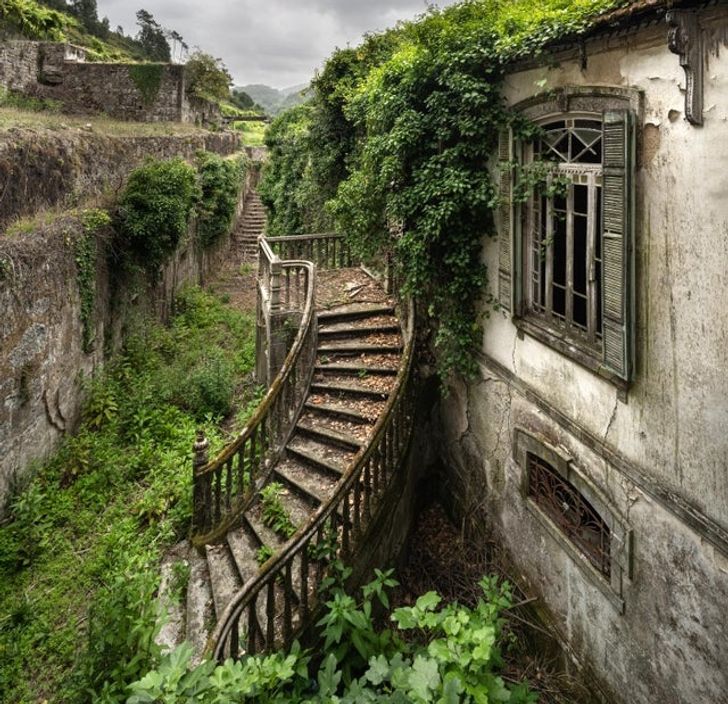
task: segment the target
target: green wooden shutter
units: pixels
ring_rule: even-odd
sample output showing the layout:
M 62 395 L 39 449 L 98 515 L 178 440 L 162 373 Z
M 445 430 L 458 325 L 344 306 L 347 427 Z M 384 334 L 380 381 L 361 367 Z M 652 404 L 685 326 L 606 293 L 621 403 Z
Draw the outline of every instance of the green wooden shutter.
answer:
M 514 281 L 513 258 L 514 227 L 513 188 L 513 138 L 511 129 L 504 129 L 499 132 L 498 164 L 500 181 L 499 188 L 500 199 L 498 225 L 499 254 L 498 299 L 501 306 L 509 312 L 513 313 L 513 287 Z
M 634 247 L 633 224 L 634 180 L 634 119 L 628 110 L 607 110 L 603 116 L 603 165 L 602 232 L 603 285 L 602 289 L 603 307 L 603 361 L 605 368 L 627 382 L 631 379 L 634 363 L 633 307 L 634 293 Z

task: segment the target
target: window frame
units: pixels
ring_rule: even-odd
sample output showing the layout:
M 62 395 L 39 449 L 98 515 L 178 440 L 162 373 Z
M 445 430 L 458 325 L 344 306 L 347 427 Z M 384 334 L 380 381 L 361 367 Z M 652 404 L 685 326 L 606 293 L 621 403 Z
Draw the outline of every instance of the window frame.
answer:
M 632 366 L 627 380 L 606 367 L 602 357 L 602 352 L 569 331 L 566 326 L 556 324 L 528 311 L 526 290 L 530 283 L 528 276 L 530 271 L 525 258 L 530 254 L 524 241 L 526 233 L 524 225 L 526 206 L 513 202 L 511 215 L 512 238 L 506 248 L 501 244 L 501 264 L 499 276 L 499 297 L 502 307 L 511 313 L 511 318 L 521 337 L 527 334 L 552 348 L 615 385 L 623 401 L 634 377 L 634 345 L 635 303 L 634 264 L 630 265 L 627 273 L 630 302 L 628 353 Z M 601 121 L 607 110 L 629 110 L 639 126 L 643 112 L 643 95 L 639 90 L 615 87 L 564 87 L 517 103 L 512 109 L 533 122 L 542 123 L 555 117 L 598 116 Z M 520 161 L 523 157 L 523 145 L 512 140 L 508 148 L 510 161 Z M 635 218 L 631 217 L 631 235 L 632 258 L 637 234 Z M 507 272 L 504 284 L 503 257 L 511 257 L 513 271 Z M 511 287 L 512 307 L 506 303 L 505 287 Z M 637 163 L 636 159 L 630 176 L 636 180 Z M 501 152 L 500 161 L 506 160 L 506 155 Z M 606 226 L 602 217 L 602 235 Z M 501 215 L 501 228 L 506 216 Z M 600 165 L 604 174 L 604 159 Z M 634 197 L 629 207 L 634 209 Z
M 633 532 L 626 519 L 576 464 L 573 458 L 567 451 L 548 442 L 544 437 L 517 427 L 514 434 L 513 455 L 522 472 L 520 492 L 527 509 L 540 525 L 572 559 L 589 581 L 600 590 L 620 613 L 624 612 L 623 588 L 625 579 L 632 580 Z M 553 520 L 530 494 L 529 454 L 545 462 L 566 481 L 570 483 L 594 509 L 609 528 L 610 547 L 609 551 L 610 573 L 608 577 L 596 568 L 584 553 Z

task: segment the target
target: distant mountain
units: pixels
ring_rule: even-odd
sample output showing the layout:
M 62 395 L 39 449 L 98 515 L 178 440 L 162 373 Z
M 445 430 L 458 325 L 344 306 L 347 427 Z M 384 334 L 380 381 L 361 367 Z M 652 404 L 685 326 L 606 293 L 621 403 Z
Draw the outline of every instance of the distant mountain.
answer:
M 264 108 L 267 114 L 271 115 L 275 115 L 284 110 L 304 102 L 306 98 L 302 94 L 308 87 L 308 83 L 279 90 L 263 84 L 250 84 L 244 86 L 236 87 L 248 94 L 255 102 Z

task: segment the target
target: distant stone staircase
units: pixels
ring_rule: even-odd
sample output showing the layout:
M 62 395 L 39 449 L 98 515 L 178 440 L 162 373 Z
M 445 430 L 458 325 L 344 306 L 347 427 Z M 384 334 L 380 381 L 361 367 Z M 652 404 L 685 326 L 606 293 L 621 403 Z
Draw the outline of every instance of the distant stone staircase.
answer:
M 257 261 L 258 253 L 258 238 L 263 233 L 266 221 L 266 213 L 257 191 L 251 191 L 245 205 L 243 217 L 235 235 L 239 261 L 252 264 Z

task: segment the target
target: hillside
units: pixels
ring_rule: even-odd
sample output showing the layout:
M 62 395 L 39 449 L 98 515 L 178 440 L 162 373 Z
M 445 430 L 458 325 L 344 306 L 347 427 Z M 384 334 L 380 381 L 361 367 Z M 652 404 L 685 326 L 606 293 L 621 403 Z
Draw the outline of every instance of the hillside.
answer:
M 306 100 L 306 93 L 308 89 L 308 85 L 304 84 L 283 89 L 278 89 L 262 84 L 250 84 L 243 86 L 237 87 L 236 90 L 241 90 L 248 94 L 256 103 L 262 106 L 268 115 L 276 115 L 286 109 L 302 103 Z
M 91 16 L 74 16 L 69 5 L 67 11 L 54 9 L 34 0 L 3 0 L 0 4 L 0 36 L 34 39 L 46 39 L 54 41 L 65 41 L 83 47 L 87 50 L 87 60 L 92 61 L 117 62 L 135 62 L 155 59 L 139 40 L 108 29 L 108 19 L 100 20 L 94 11 Z

